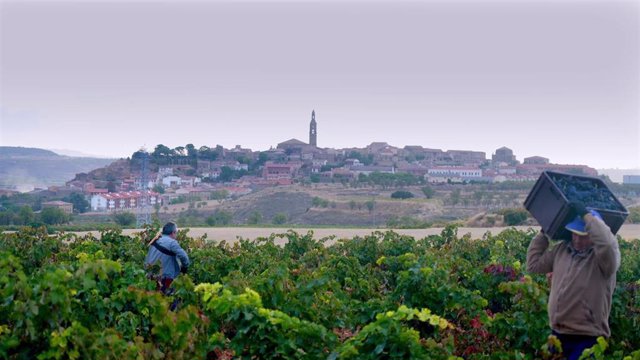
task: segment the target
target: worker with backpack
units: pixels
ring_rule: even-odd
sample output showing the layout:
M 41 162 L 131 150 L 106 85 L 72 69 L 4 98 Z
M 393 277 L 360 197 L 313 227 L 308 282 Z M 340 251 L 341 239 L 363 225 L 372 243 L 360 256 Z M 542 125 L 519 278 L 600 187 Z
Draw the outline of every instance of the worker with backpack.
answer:
M 150 275 L 157 283 L 157 290 L 166 295 L 170 295 L 173 291 L 170 286 L 174 279 L 181 273 L 187 273 L 190 262 L 188 255 L 182 248 L 176 239 L 178 232 L 177 224 L 169 222 L 163 226 L 160 236 L 156 236 L 150 243 L 148 252 L 145 261 L 145 268 L 149 269 L 155 265 L 159 265 L 160 269 L 159 273 Z

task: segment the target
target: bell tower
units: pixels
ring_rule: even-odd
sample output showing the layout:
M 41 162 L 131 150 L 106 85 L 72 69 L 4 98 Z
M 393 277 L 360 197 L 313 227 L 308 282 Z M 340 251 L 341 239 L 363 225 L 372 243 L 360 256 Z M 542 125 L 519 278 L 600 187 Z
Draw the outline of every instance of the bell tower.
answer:
M 309 133 L 309 144 L 315 147 L 317 147 L 317 126 L 315 118 L 315 110 L 313 110 L 311 116 L 310 128 Z

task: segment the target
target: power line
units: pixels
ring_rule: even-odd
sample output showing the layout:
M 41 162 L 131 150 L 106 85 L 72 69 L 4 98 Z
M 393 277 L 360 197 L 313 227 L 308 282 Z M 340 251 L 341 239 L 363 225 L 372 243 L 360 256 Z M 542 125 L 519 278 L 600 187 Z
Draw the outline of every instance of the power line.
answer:
M 140 180 L 139 184 L 138 189 L 141 193 L 139 200 L 137 216 L 137 228 L 141 228 L 145 225 L 151 223 L 150 216 L 151 211 L 150 206 L 149 191 L 147 187 L 148 185 L 148 168 L 149 154 L 144 148 L 137 152 L 141 155 L 139 156 L 140 162 Z

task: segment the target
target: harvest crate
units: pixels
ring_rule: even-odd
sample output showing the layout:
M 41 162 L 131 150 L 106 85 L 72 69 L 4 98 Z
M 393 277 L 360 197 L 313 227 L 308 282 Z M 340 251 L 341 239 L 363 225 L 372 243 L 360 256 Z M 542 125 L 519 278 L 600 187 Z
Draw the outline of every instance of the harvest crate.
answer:
M 549 171 L 543 171 L 524 202 L 524 206 L 542 227 L 543 231 L 553 239 L 571 239 L 571 233 L 565 229 L 565 225 L 574 219 L 577 214 L 569 208 L 570 201 L 582 201 L 587 208 L 592 208 L 599 212 L 606 223 L 614 234 L 619 230 L 628 215 L 628 211 L 618 200 L 601 179 L 593 177 L 575 175 Z

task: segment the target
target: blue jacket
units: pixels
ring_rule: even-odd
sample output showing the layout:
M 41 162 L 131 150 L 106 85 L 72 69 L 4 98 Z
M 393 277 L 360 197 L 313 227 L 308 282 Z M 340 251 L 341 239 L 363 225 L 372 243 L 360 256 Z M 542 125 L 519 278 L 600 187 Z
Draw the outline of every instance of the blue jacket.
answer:
M 189 267 L 190 261 L 188 255 L 181 247 L 178 242 L 167 235 L 162 235 L 162 237 L 157 240 L 156 243 L 176 254 L 176 256 L 171 256 L 163 253 L 153 246 L 149 246 L 149 250 L 145 260 L 145 267 L 149 267 L 157 263 L 160 263 L 162 276 L 167 278 L 174 279 L 180 274 L 180 265 Z

